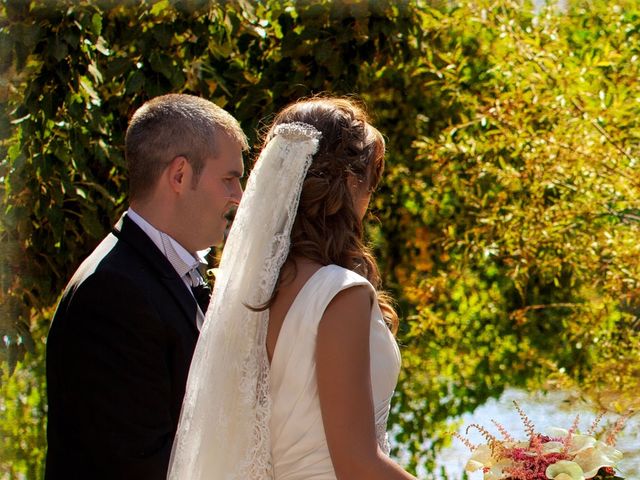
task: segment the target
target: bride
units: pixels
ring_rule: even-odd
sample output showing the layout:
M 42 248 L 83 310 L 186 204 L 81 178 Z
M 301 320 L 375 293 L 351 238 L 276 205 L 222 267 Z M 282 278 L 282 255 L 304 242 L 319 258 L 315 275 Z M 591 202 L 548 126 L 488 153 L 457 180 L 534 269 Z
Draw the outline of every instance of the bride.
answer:
M 380 279 L 375 261 L 363 243 L 363 221 L 371 195 L 380 179 L 384 163 L 384 141 L 357 103 L 342 98 L 315 98 L 291 104 L 277 115 L 266 138 L 264 148 L 248 180 L 247 187 L 224 250 L 204 328 L 195 351 L 169 471 L 169 479 L 268 479 L 287 480 L 384 479 L 388 480 L 413 478 L 389 458 L 386 425 L 390 404 L 400 367 L 400 352 L 393 336 L 399 320 L 387 298 L 378 290 Z

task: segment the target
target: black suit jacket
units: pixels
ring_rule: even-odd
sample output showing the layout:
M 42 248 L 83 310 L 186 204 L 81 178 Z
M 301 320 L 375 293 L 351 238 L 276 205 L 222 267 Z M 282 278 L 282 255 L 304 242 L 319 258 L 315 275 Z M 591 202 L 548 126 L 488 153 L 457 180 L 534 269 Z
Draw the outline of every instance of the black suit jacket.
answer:
M 114 229 L 81 265 L 66 288 L 53 320 L 47 341 L 48 445 L 45 479 L 165 479 L 173 440 L 178 422 L 189 366 L 198 335 L 196 323 L 197 303 L 172 266 L 146 234 L 125 215 Z

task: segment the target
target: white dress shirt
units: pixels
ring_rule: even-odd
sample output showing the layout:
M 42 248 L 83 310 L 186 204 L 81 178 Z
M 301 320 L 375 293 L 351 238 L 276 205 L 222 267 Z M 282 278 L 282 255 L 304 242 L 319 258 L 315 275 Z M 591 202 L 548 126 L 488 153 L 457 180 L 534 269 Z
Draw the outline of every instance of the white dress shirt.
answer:
M 205 283 L 198 268 L 202 265 L 207 265 L 206 256 L 211 249 L 208 249 L 196 252 L 196 258 L 190 253 L 172 237 L 156 228 L 148 222 L 131 208 L 129 208 L 126 213 L 129 218 L 138 226 L 139 226 L 165 256 L 183 281 L 192 295 L 191 287 Z M 204 319 L 204 314 L 198 305 L 197 310 L 197 323 L 198 329 L 201 329 Z

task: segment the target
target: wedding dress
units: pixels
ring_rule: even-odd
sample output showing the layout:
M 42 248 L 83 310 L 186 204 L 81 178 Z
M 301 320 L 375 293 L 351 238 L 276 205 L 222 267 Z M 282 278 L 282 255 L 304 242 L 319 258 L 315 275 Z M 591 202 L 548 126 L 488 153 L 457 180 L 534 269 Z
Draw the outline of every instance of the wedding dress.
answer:
M 286 315 L 278 337 L 270 368 L 270 389 L 272 404 L 270 424 L 271 450 L 275 480 L 336 480 L 325 436 L 321 415 L 316 377 L 315 349 L 318 324 L 327 306 L 337 293 L 350 287 L 362 285 L 368 287 L 375 300 L 375 291 L 367 280 L 354 272 L 335 265 L 329 265 L 319 269 L 307 282 L 300 291 Z M 391 397 L 395 388 L 400 368 L 400 353 L 396 342 L 384 321 L 378 305 L 374 299 L 371 316 L 370 343 L 370 365 L 376 428 L 378 444 L 387 454 L 389 449 L 386 432 L 386 427 Z

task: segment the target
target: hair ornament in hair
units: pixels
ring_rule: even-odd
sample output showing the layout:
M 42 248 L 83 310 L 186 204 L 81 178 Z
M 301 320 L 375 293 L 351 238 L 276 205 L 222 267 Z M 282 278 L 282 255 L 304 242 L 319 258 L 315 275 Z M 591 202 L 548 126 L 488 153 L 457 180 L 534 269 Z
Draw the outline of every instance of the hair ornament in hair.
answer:
M 322 137 L 322 133 L 313 126 L 303 122 L 293 122 L 289 123 L 284 123 L 276 126 L 274 130 L 274 135 L 278 135 L 291 141 L 304 141 L 314 139 L 319 139 Z

